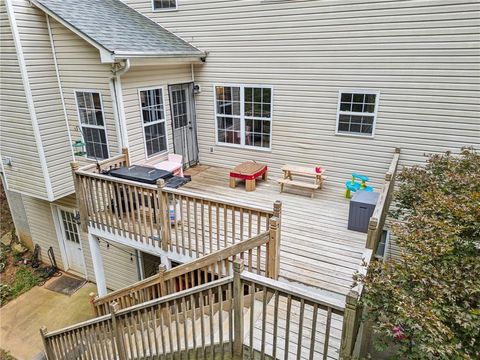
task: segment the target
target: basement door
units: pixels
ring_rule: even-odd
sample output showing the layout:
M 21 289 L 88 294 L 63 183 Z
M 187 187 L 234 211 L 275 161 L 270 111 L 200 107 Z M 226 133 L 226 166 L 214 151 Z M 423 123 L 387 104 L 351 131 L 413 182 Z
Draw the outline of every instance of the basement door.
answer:
M 68 265 L 68 268 L 80 274 L 85 274 L 85 265 L 83 252 L 80 241 L 80 235 L 77 223 L 74 218 L 74 213 L 63 208 L 58 208 L 60 226 L 62 239 L 64 244 Z
M 194 94 L 193 83 L 184 83 L 184 84 L 169 85 L 169 94 L 172 118 L 172 123 L 174 147 L 174 152 L 183 156 L 184 167 L 189 167 L 198 164 L 198 149 L 195 113 Z

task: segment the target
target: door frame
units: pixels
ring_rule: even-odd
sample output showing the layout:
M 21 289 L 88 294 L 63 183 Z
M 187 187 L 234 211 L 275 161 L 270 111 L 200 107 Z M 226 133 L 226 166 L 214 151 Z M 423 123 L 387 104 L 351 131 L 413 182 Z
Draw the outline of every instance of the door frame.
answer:
M 78 274 L 82 274 L 75 270 L 70 267 L 70 265 L 67 253 L 65 241 L 65 237 L 63 233 L 63 228 L 60 210 L 63 210 L 75 214 L 77 210 L 74 208 L 69 207 L 55 204 L 51 204 L 51 209 L 54 222 L 54 225 L 60 250 L 62 260 L 64 267 L 64 271 L 70 271 Z M 82 233 L 77 223 L 77 228 L 79 236 L 79 244 L 82 252 L 83 260 L 83 274 L 86 279 L 88 279 L 88 276 L 85 258 L 85 254 L 83 244 Z
M 171 84 L 168 84 L 167 88 L 168 94 L 171 122 L 173 148 L 174 153 L 175 151 L 175 132 L 174 113 L 171 92 L 172 87 L 180 85 L 187 85 L 192 87 L 191 110 L 190 108 L 193 125 L 194 123 L 193 130 L 193 134 L 195 138 L 195 151 L 197 155 L 197 159 L 195 163 L 191 164 L 190 163 L 186 166 L 191 167 L 197 165 L 199 162 L 199 153 L 198 136 L 198 132 L 196 112 L 196 107 L 195 98 L 193 90 L 195 85 L 194 81 L 189 81 L 185 82 Z

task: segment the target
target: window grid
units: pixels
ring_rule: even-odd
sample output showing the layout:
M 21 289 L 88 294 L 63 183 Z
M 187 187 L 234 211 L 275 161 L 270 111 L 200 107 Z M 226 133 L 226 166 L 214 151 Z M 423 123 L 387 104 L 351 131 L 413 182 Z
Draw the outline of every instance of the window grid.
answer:
M 272 93 L 272 88 L 263 86 L 227 85 L 219 85 L 215 87 L 215 102 L 217 133 L 216 134 L 218 143 L 247 147 L 267 149 L 271 149 Z
M 154 89 L 147 89 L 139 91 L 142 118 L 142 122 L 144 130 L 144 136 L 146 153 L 148 158 L 166 151 L 167 150 L 166 127 L 165 115 L 163 97 L 163 88 L 156 88 Z
M 174 110 L 173 114 L 174 124 L 175 129 L 181 128 L 187 126 L 188 122 L 187 103 L 185 89 L 176 90 L 172 91 L 173 110 Z
M 108 146 L 103 109 L 100 92 L 82 91 L 75 91 L 79 121 L 81 126 L 82 137 L 85 143 L 87 157 L 95 159 L 105 159 L 109 157 Z
M 369 136 L 373 136 L 376 115 L 378 104 L 378 93 L 363 91 L 343 91 L 339 92 L 339 97 L 337 113 L 337 124 L 336 133 L 341 134 Z
M 79 244 L 80 242 L 77 224 L 76 223 L 74 219 L 74 214 L 70 212 L 62 210 L 61 211 L 62 221 L 65 234 L 66 240 Z
M 177 9 L 177 0 L 153 0 L 153 9 L 156 10 L 170 10 Z

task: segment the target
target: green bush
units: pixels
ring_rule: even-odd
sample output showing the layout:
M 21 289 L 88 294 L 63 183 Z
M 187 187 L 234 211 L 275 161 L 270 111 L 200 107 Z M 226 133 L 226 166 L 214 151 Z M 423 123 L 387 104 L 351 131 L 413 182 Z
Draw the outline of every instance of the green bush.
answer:
M 4 306 L 3 305 L 8 302 L 12 295 L 12 290 L 10 286 L 6 284 L 0 283 L 0 305 Z
M 405 168 L 398 177 L 399 188 L 395 195 L 395 221 L 391 231 L 401 251 L 400 258 L 382 263 L 378 262 L 371 264 L 367 277 L 361 279 L 365 284 L 365 295 L 362 302 L 369 307 L 374 332 L 377 339 L 376 346 L 380 351 L 395 342 L 398 359 L 480 359 L 480 155 L 472 149 L 465 149 L 459 156 L 448 154 L 430 156 L 425 167 Z

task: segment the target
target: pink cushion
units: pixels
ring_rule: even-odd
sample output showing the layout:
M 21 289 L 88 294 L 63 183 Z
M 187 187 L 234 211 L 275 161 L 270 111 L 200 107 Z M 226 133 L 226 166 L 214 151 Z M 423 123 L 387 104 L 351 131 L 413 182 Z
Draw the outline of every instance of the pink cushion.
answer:
M 178 169 L 182 167 L 182 164 L 180 163 L 168 161 L 164 161 L 153 165 L 155 168 L 169 171 L 173 172 Z

